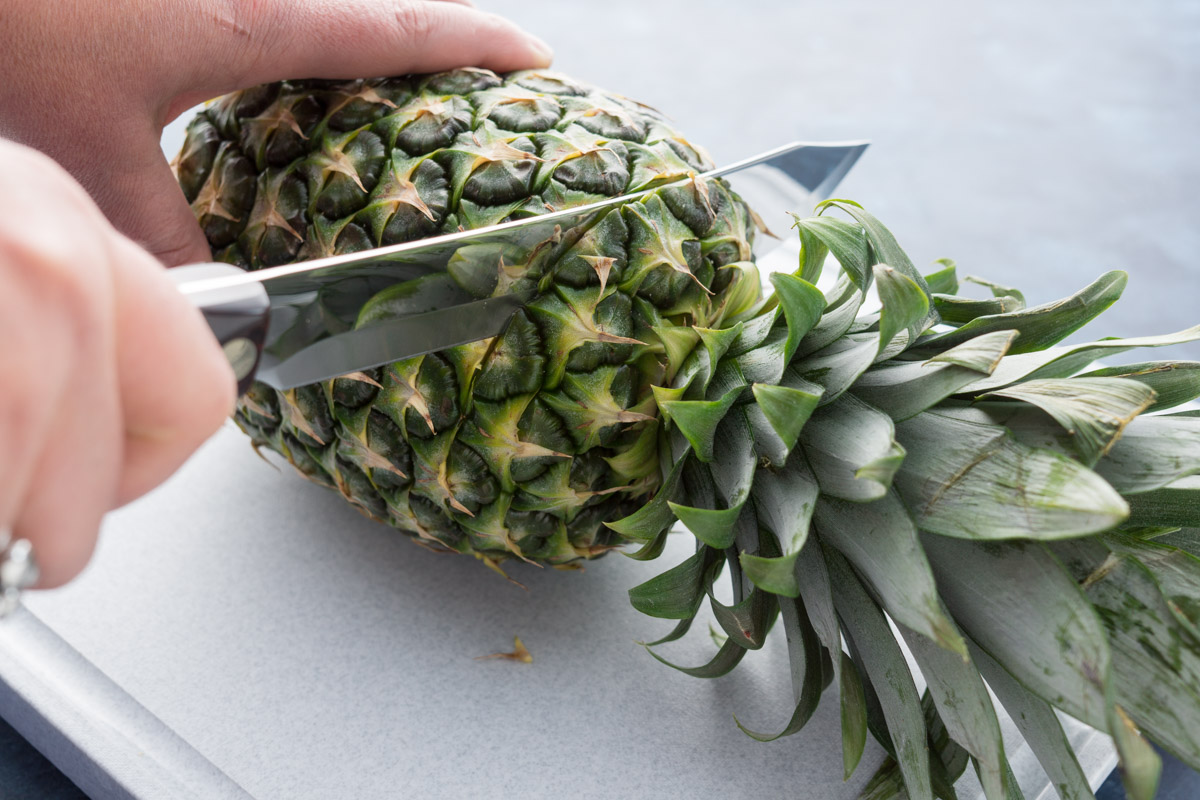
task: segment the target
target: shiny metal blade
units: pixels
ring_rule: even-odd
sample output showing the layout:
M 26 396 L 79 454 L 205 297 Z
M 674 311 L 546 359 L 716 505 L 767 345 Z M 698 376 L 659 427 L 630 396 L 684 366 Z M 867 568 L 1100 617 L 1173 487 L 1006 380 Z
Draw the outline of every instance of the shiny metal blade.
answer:
M 495 336 L 502 330 L 512 316 L 531 296 L 527 293 L 513 293 L 422 313 L 382 321 L 316 341 L 289 358 L 280 359 L 266 351 L 257 378 L 277 388 L 290 388 L 412 357 Z
M 271 299 L 271 311 L 259 379 L 282 390 L 500 334 L 513 314 L 532 293 L 532 287 L 516 282 L 505 296 L 493 297 L 503 266 L 530 264 L 537 259 L 551 259 L 574 244 L 598 218 L 613 208 L 636 201 L 671 183 L 690 181 L 687 176 L 639 192 L 580 207 L 383 248 L 319 259 L 227 277 L 198 280 L 179 286 L 185 294 L 260 281 Z M 773 187 L 769 197 L 748 200 L 775 215 L 780 208 L 800 212 L 831 190 L 868 146 L 865 142 L 813 143 L 795 142 L 699 175 L 708 179 L 755 168 L 755 177 Z M 733 187 L 742 192 L 742 178 L 753 188 L 747 172 Z M 779 220 L 770 219 L 767 224 L 781 227 Z

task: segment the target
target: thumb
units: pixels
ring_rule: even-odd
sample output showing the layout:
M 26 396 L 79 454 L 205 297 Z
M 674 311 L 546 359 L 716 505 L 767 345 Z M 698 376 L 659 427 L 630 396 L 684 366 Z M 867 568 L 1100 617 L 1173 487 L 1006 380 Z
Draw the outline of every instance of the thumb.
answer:
M 188 87 L 179 93 L 182 99 L 196 103 L 218 93 L 287 78 L 356 78 L 433 72 L 472 65 L 502 71 L 547 67 L 553 54 L 544 42 L 503 17 L 478 10 L 468 3 L 431 0 L 324 0 L 320 2 L 275 2 L 241 5 L 244 16 L 247 8 L 257 9 L 253 16 L 231 21 L 214 34 L 218 39 L 202 43 L 204 62 L 214 65 L 208 78 L 214 85 Z

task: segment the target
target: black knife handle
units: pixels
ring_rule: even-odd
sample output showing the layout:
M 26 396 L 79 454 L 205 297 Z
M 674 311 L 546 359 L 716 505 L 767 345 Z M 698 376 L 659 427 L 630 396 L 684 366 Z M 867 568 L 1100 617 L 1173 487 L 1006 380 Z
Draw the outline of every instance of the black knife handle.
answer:
M 266 291 L 259 282 L 247 282 L 221 286 L 215 280 L 244 275 L 244 271 L 232 265 L 211 263 L 182 266 L 168 270 L 169 276 L 179 285 L 187 297 L 199 309 L 221 345 L 237 378 L 239 395 L 245 393 L 253 382 L 260 361 L 267 329 L 270 304 Z M 212 288 L 204 285 L 210 280 L 214 281 Z

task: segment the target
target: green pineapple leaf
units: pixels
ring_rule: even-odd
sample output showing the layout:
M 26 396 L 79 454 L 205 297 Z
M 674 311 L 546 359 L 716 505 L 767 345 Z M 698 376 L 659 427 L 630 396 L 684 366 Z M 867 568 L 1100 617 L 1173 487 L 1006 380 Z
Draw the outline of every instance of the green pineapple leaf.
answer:
M 900 332 L 906 333 L 905 345 L 915 341 L 925 328 L 929 317 L 930 305 L 929 296 L 915 281 L 896 269 L 885 264 L 876 264 L 873 268 L 877 289 L 881 304 L 878 353 L 882 353 Z
M 789 452 L 794 448 L 803 426 L 816 408 L 824 391 L 821 387 L 798 378 L 788 380 L 789 385 L 753 384 L 752 391 L 758 405 L 769 424 Z
M 934 306 L 943 322 L 955 326 L 960 326 L 971 322 L 978 318 L 1006 314 L 1021 310 L 1025 306 L 1014 297 L 1004 296 L 981 300 L 973 298 L 944 294 L 933 294 Z
M 988 800 L 1005 800 L 1010 769 L 1006 759 L 998 720 L 990 697 L 977 669 L 968 658 L 965 642 L 954 632 L 962 648 L 959 654 L 935 645 L 926 636 L 898 622 L 899 629 L 928 685 L 928 691 L 952 740 L 958 743 L 973 757 L 978 775 Z
M 1013 297 L 1020 303 L 1023 308 L 1026 304 L 1026 299 L 1022 292 L 1014 288 L 1002 285 L 977 276 L 969 275 L 962 279 L 966 282 L 985 287 L 991 291 L 994 297 Z
M 742 504 L 729 508 L 718 510 L 692 507 L 674 503 L 668 503 L 671 510 L 693 535 L 709 546 L 718 549 L 730 548 L 734 540 L 734 525 L 742 509 Z
M 717 427 L 741 394 L 740 389 L 733 389 L 717 400 L 668 400 L 659 402 L 659 407 L 665 417 L 671 421 L 690 443 L 697 458 L 703 461 L 711 461 L 714 454 L 714 437 Z
M 1175 615 L 1154 573 L 1134 554 L 1145 554 L 1151 561 L 1161 552 L 1170 554 L 1173 548 L 1119 538 L 1119 549 L 1110 549 L 1105 543 L 1092 539 L 1056 543 L 1052 549 L 1080 584 L 1105 625 L 1112 654 L 1112 687 L 1115 704 L 1137 723 L 1153 730 L 1161 743 L 1189 764 L 1200 764 L 1200 639 L 1195 639 L 1193 625 Z M 1200 590 L 1200 570 L 1193 570 L 1190 593 Z M 1131 740 L 1130 745 L 1135 751 L 1138 745 Z
M 1050 704 L 1024 687 L 1003 667 L 968 638 L 968 646 L 972 661 L 1006 710 L 1044 769 L 1062 800 L 1094 800 L 1094 795 L 1086 775 L 1080 766 L 1074 750 Z
M 1097 369 L 1077 376 L 1083 378 L 1104 377 L 1127 378 L 1144 383 L 1155 392 L 1155 399 L 1152 405 L 1146 409 L 1147 413 L 1171 408 L 1190 401 L 1200 394 L 1200 362 L 1178 361 L 1157 361 Z
M 1169 334 L 1124 339 L 1112 338 L 1086 343 L 1051 348 L 1037 352 L 1012 351 L 1018 354 L 1006 356 L 989 377 L 964 387 L 961 393 L 973 395 L 1004 387 L 1022 380 L 1069 377 L 1090 364 L 1098 358 L 1115 355 L 1134 348 L 1167 346 L 1185 343 L 1200 339 L 1200 324 L 1181 331 Z
M 697 553 L 675 567 L 629 590 L 630 600 L 634 607 L 648 616 L 671 619 L 684 619 L 694 617 L 704 595 L 704 576 L 714 560 L 711 549 L 702 547 Z
M 1099 618 L 1073 579 L 1040 543 L 1032 542 L 975 542 L 924 533 L 921 538 L 948 610 L 968 636 L 1026 686 L 1087 724 L 1103 729 L 1107 727 L 1108 687 L 1110 656 L 1107 639 Z
M 1120 706 L 1113 706 L 1110 716 L 1109 728 L 1117 751 L 1123 786 L 1130 800 L 1152 800 L 1156 797 L 1162 768 L 1161 759 L 1150 744 L 1141 734 L 1136 725 Z
M 993 370 L 1004 356 L 1016 335 L 1016 331 L 997 331 L 971 339 L 925 362 L 886 362 L 870 368 L 860 377 L 851 390 L 854 395 L 889 415 L 896 421 L 907 419 L 932 407 Z
M 865 591 L 851 567 L 836 551 L 823 548 L 829 569 L 835 604 L 844 633 L 852 645 L 852 651 L 861 654 L 854 660 L 862 669 L 875 692 L 897 760 L 904 778 L 905 789 L 914 800 L 932 800 L 933 796 L 926 740 L 926 728 L 920 699 L 907 664 L 883 614 Z
M 775 273 L 769 276 L 785 318 L 788 332 L 785 347 L 785 362 L 791 359 L 803 338 L 820 319 L 826 305 L 824 295 L 812 284 L 798 277 L 782 273 Z
M 750 495 L 758 462 L 751 435 L 751 427 L 744 410 L 745 405 L 732 410 L 721 423 L 714 434 L 715 451 L 708 466 L 718 495 L 727 507 L 741 506 Z
M 885 495 L 902 460 L 903 451 L 896 448 L 895 427 L 890 417 L 851 395 L 847 395 L 838 402 L 817 409 L 801 432 L 799 441 L 824 495 L 855 501 L 879 499 Z
M 851 387 L 875 360 L 879 350 L 879 333 L 857 333 L 845 335 L 819 352 L 794 360 L 789 368 L 802 379 L 823 387 L 822 405 L 833 402 Z
M 863 227 L 836 218 L 819 216 L 803 218 L 793 215 L 796 221 L 794 227 L 819 241 L 837 260 L 845 274 L 861 292 L 869 287 L 872 276 L 868 239 Z M 802 276 L 810 271 L 806 260 L 803 267 Z M 801 244 L 807 244 L 803 239 Z
M 923 276 L 931 294 L 953 295 L 959 291 L 959 282 L 957 276 L 957 265 L 951 258 L 941 258 L 933 262 L 941 265 L 941 269 Z
M 1109 450 L 1095 466 L 1096 472 L 1125 496 L 1162 488 L 1180 479 L 1200 472 L 1200 418 L 1180 415 L 1140 416 L 1130 422 Z
M 753 587 L 744 598 L 732 605 L 726 605 L 717 600 L 714 591 L 715 571 L 719 569 L 719 564 L 711 568 L 705 580 L 710 607 L 719 625 L 728 636 L 730 641 L 747 650 L 760 649 L 764 643 L 767 632 L 778 613 L 778 604 L 774 595 Z
M 707 352 L 711 363 L 718 364 L 729 348 L 742 332 L 742 326 L 740 323 L 729 328 L 713 329 L 696 327 L 692 329 L 698 334 L 701 342 Z
M 948 536 L 971 539 L 1062 538 L 1104 531 L 1123 522 L 1129 512 L 1127 502 L 1099 476 L 1073 460 L 1051 450 L 1034 448 L 1016 441 L 1005 427 L 976 423 L 933 412 L 925 412 L 896 424 L 896 438 L 909 454 L 895 477 L 895 484 L 921 529 Z
M 831 207 L 838 208 L 853 218 L 862 228 L 870 245 L 872 259 L 871 265 L 882 263 L 890 266 L 911 280 L 928 296 L 929 290 L 924 279 L 916 269 L 891 232 L 877 219 L 854 201 L 841 199 L 829 199 L 817 204 L 816 209 L 818 214 Z M 936 322 L 936 315 L 931 315 L 930 322 Z
M 838 341 L 852 326 L 866 295 L 852 283 L 843 272 L 834 288 L 826 296 L 826 308 L 820 320 L 800 343 L 795 353 L 795 357 L 806 357 Z
M 1008 313 L 979 317 L 952 331 L 927 337 L 917 344 L 913 352 L 918 354 L 945 349 L 982 333 L 1004 330 L 1018 330 L 1021 334 L 1011 351 L 1016 354 L 1041 350 L 1060 341 L 1089 322 L 1108 308 L 1121 296 L 1127 281 L 1126 272 L 1112 271 L 1102 276 L 1091 284 L 1070 297 L 1035 307 Z
M 1154 402 L 1154 391 L 1144 383 L 1120 378 L 1067 378 L 1031 380 L 989 393 L 983 397 L 1004 397 L 1021 401 L 1040 408 L 1056 420 L 1070 436 L 1076 450 L 1085 464 L 1091 466 L 1115 444 L 1128 424 Z
M 1182 628 L 1188 632 L 1196 642 L 1200 642 L 1200 558 L 1197 554 L 1200 550 L 1196 545 L 1196 530 L 1185 529 L 1149 542 L 1116 533 L 1104 536 L 1105 545 L 1118 554 L 1135 558 L 1151 572 L 1163 596 L 1170 614 Z
M 797 276 L 815 286 L 822 275 L 824 266 L 829 254 L 829 249 L 815 233 L 807 227 L 799 224 L 800 220 L 798 216 L 793 215 L 795 220 L 792 227 L 798 231 L 801 246 Z
M 854 662 L 849 656 L 839 650 L 840 662 L 839 681 L 840 693 L 841 733 L 843 752 L 843 779 L 848 780 L 859 764 L 864 751 L 867 731 L 867 714 L 862 679 Z
M 966 659 L 966 647 L 954 624 L 947 616 L 942 608 L 930 566 L 921 548 L 916 529 L 903 505 L 894 493 L 889 493 L 877 501 L 866 503 L 852 503 L 823 495 L 817 502 L 812 521 L 824 545 L 836 548 L 857 570 L 889 616 L 963 659 Z
M 772 741 L 795 733 L 802 729 L 818 706 L 821 694 L 825 687 L 822 665 L 822 647 L 801 600 L 784 598 L 779 600 L 780 617 L 787 641 L 795 707 L 792 714 L 782 731 L 776 734 L 763 734 L 751 730 L 735 717 L 735 721 L 739 728 L 750 737 L 763 742 Z
M 1134 526 L 1157 526 L 1200 527 L 1200 481 L 1192 477 L 1182 479 L 1162 488 L 1133 495 L 1127 498 L 1130 510 L 1128 524 Z
M 647 652 L 661 663 L 689 676 L 708 679 L 721 677 L 727 674 L 737 666 L 748 651 L 729 638 L 718 650 L 710 661 L 695 667 L 683 667 L 672 662 L 660 655 L 651 646 L 646 646 Z
M 689 458 L 678 458 L 660 488 L 651 499 L 631 514 L 619 520 L 605 523 L 607 527 L 626 538 L 638 542 L 652 542 L 675 521 L 675 517 L 669 506 L 670 501 L 678 494 L 683 470 Z
M 817 483 L 805 461 L 800 458 L 793 458 L 779 470 L 762 470 L 757 474 L 752 494 L 760 525 L 774 536 L 782 555 L 771 557 L 742 552 L 739 560 L 746 575 L 756 586 L 776 594 L 792 598 L 799 597 L 800 587 L 796 575 L 796 560 L 808 540 L 810 522 L 818 495 Z

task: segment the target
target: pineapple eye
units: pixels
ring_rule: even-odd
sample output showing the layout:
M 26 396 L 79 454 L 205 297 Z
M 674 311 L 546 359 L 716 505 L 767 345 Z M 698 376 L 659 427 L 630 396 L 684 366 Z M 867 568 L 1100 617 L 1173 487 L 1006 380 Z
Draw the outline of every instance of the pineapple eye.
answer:
M 338 378 L 332 381 L 331 395 L 335 404 L 350 410 L 359 409 L 373 401 L 379 392 L 379 381 L 382 376 L 382 370 L 374 369 L 361 374 L 361 377 Z
M 400 113 L 383 118 L 375 127 L 383 132 L 382 138 L 385 142 L 402 149 L 410 156 L 428 155 L 448 146 L 461 134 L 471 129 L 473 120 L 473 110 L 467 101 L 459 97 L 449 97 L 443 98 L 420 95 L 400 109 Z
M 523 311 L 516 314 L 499 340 L 474 385 L 475 394 L 489 400 L 502 400 L 513 395 L 534 393 L 539 390 L 542 384 L 545 360 L 542 338 L 535 323 Z
M 378 182 L 385 159 L 384 147 L 379 137 L 368 130 L 336 138 L 324 137 L 320 151 L 309 157 L 301 167 L 307 179 L 311 206 L 310 213 L 316 212 L 334 219 L 343 218 L 354 214 L 364 207 L 369 193 Z
M 343 494 L 372 517 L 385 521 L 389 520 L 388 505 L 364 472 L 353 463 L 339 457 L 336 461 L 337 475 L 335 480 Z
M 411 485 L 413 470 L 411 449 L 406 442 L 403 432 L 390 417 L 377 410 L 372 409 L 368 416 L 366 429 L 367 445 L 370 450 L 386 459 L 395 469 L 371 468 L 370 478 L 381 491 L 401 489 Z
M 544 73 L 530 72 L 523 74 L 519 73 L 513 78 L 516 84 L 530 91 L 552 95 L 579 97 L 588 95 L 588 89 L 563 76 Z
M 200 186 L 191 204 L 208 240 L 213 247 L 222 247 L 233 243 L 247 224 L 247 219 L 256 199 L 256 182 L 253 164 L 229 143 L 222 143 L 214 158 L 206 179 Z
M 504 81 L 492 71 L 479 68 L 462 68 L 433 75 L 428 78 L 422 88 L 426 91 L 437 94 L 454 95 L 467 95 L 500 86 Z
M 606 196 L 617 196 L 626 193 L 630 178 L 630 172 L 626 163 L 625 150 L 619 143 L 611 143 L 603 149 L 590 152 L 562 162 L 555 168 L 552 179 L 570 189 Z
M 594 109 L 586 112 L 575 119 L 575 123 L 592 133 L 601 137 L 641 143 L 646 141 L 648 131 L 646 125 L 631 114 L 616 110 Z
M 207 180 L 212 169 L 215 157 L 222 143 L 221 136 L 206 114 L 199 114 L 188 125 L 183 148 L 174 164 L 180 185 L 189 203 L 194 202 L 201 188 Z
M 470 514 L 475 514 L 484 506 L 493 502 L 498 495 L 496 481 L 482 457 L 477 453 L 464 445 L 456 444 L 452 449 L 447 464 L 447 483 L 451 494 Z
M 298 173 L 290 170 L 268 170 L 260 174 L 256 189 L 254 206 L 238 239 L 240 249 L 254 266 L 275 266 L 291 262 L 298 253 L 305 239 L 308 197 L 304 182 Z
M 409 160 L 400 150 L 395 150 L 367 204 L 359 215 L 372 232 L 375 240 L 381 246 L 406 242 L 436 234 L 445 217 L 450 200 L 449 187 L 445 169 L 432 159 Z
M 502 129 L 507 131 L 532 133 L 549 130 L 558 122 L 562 115 L 562 108 L 557 102 L 550 98 L 534 96 L 530 97 L 517 96 L 507 99 L 502 99 L 492 104 L 485 116 Z
M 425 497 L 410 491 L 407 496 L 407 502 L 412 519 L 422 532 L 449 548 L 455 549 L 465 537 L 461 527 L 444 512 L 437 504 Z

